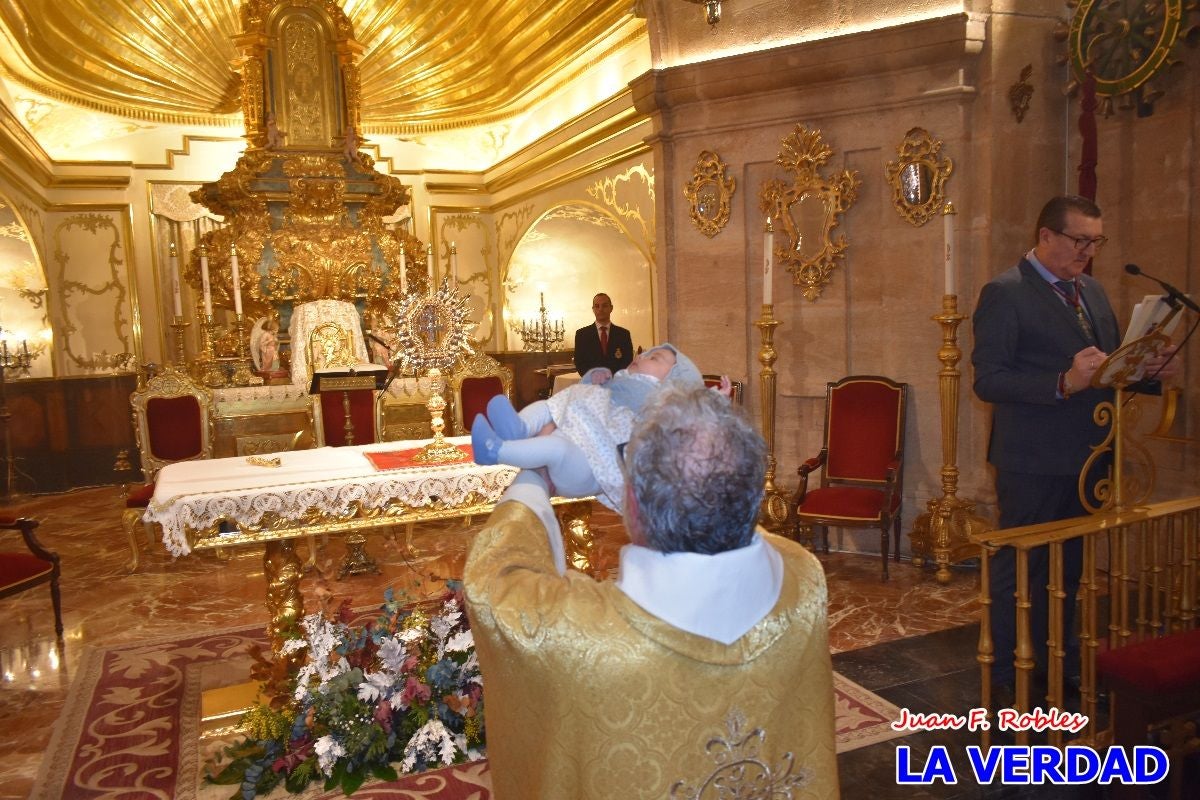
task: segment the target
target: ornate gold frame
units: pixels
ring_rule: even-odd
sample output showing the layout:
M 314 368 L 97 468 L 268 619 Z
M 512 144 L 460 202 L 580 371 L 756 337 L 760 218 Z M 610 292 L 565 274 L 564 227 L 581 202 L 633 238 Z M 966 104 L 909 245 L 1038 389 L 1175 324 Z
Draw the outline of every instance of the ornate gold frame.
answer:
M 819 170 L 833 154 L 832 148 L 823 141 L 819 130 L 810 130 L 798 123 L 795 130 L 784 139 L 776 162 L 793 174 L 791 185 L 776 178 L 765 182 L 760 194 L 760 209 L 776 221 L 775 230 L 784 234 L 775 238 L 774 257 L 792 273 L 794 283 L 802 287 L 805 298 L 813 302 L 818 298 L 824 285 L 829 282 L 832 271 L 841 263 L 847 244 L 844 236 L 832 237 L 832 231 L 838 224 L 839 218 L 857 198 L 857 189 L 861 184 L 856 171 L 843 170 L 828 178 L 822 176 Z M 818 198 L 823 206 L 822 218 L 815 221 L 820 231 L 819 249 L 805 248 L 803 235 L 792 212 L 810 198 Z
M 725 175 L 727 166 L 714 151 L 704 150 L 699 155 L 695 164 L 691 181 L 684 185 L 683 192 L 689 202 L 692 221 L 700 232 L 710 238 L 718 234 L 730 218 L 730 203 L 736 188 L 736 179 Z
M 914 127 L 907 132 L 903 141 L 897 148 L 899 159 L 885 164 L 885 173 L 893 191 L 893 203 L 897 211 L 912 225 L 920 227 L 930 220 L 944 206 L 944 183 L 953 171 L 953 161 L 947 157 L 939 158 L 943 142 L 932 138 L 928 131 L 920 127 Z

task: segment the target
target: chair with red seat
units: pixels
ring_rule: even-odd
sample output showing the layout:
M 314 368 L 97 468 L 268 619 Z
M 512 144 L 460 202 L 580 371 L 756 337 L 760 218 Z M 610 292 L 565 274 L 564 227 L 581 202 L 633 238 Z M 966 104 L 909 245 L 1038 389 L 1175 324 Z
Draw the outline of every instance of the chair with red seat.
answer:
M 485 413 L 488 402 L 496 395 L 503 394 L 512 399 L 513 383 L 513 372 L 485 353 L 477 353 L 457 364 L 450 381 L 450 387 L 453 407 L 454 435 L 466 435 L 476 415 Z
M 22 551 L 0 551 L 0 598 L 9 597 L 41 584 L 49 583 L 55 619 L 56 634 L 61 639 L 63 632 L 59 580 L 61 572 L 59 555 L 41 546 L 33 531 L 40 523 L 31 519 L 0 516 L 0 531 L 20 531 L 26 549 Z
M 805 527 L 820 529 L 826 553 L 828 549 L 828 527 L 876 527 L 880 528 L 883 581 L 888 579 L 889 530 L 894 529 L 895 559 L 899 560 L 903 457 L 907 385 L 880 376 L 858 375 L 828 383 L 823 447 L 817 456 L 806 461 L 799 469 L 799 485 L 793 500 L 793 519 L 796 535 Z M 809 475 L 824 468 L 819 488 L 809 488 Z
M 731 394 L 730 399 L 732 404 L 736 406 L 742 406 L 744 402 L 744 382 L 737 380 L 731 380 Z M 704 385 L 709 388 L 719 388 L 721 384 L 722 376 L 717 374 L 704 374 L 703 379 Z
M 127 489 L 123 522 L 132 552 L 129 571 L 137 570 L 140 559 L 134 528 L 139 521 L 154 492 L 156 474 L 165 465 L 181 461 L 211 458 L 213 454 L 212 424 L 211 420 L 212 394 L 206 389 L 193 382 L 187 374 L 173 368 L 167 368 L 129 396 L 145 484 Z

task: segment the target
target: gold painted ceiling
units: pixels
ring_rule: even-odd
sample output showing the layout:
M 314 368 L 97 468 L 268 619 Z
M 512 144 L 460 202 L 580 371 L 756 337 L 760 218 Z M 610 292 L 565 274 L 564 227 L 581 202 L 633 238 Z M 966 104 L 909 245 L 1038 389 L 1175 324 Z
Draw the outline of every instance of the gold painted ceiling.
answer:
M 629 0 L 346 0 L 341 4 L 365 50 L 361 59 L 362 119 L 366 132 L 399 135 L 450 129 L 499 121 L 525 109 L 569 77 L 573 60 L 588 49 L 622 36 L 645 35 L 644 25 L 632 26 Z M 230 64 L 238 53 L 231 40 L 240 30 L 238 0 L 0 0 L 0 64 L 11 79 L 49 98 L 124 117 L 159 123 L 224 125 L 240 113 L 237 76 Z

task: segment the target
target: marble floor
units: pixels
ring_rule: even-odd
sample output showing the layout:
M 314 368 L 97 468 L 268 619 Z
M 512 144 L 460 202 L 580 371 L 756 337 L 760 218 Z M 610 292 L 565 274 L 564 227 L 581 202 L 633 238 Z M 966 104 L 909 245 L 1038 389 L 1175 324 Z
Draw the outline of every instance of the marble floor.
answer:
M 262 552 L 234 552 L 223 559 L 205 553 L 173 560 L 163 547 L 142 541 L 142 565 L 134 575 L 125 571 L 130 552 L 120 522 L 123 505 L 118 488 L 99 488 L 59 495 L 32 497 L 2 511 L 7 514 L 17 512 L 40 520 L 39 541 L 62 556 L 62 590 L 65 633 L 61 654 L 55 646 L 49 591 L 42 586 L 0 603 L 0 754 L 0 800 L 27 797 L 70 684 L 72 672 L 84 649 L 203 629 L 216 629 L 265 622 Z M 889 583 L 880 583 L 878 557 L 835 553 L 822 556 L 830 589 L 830 643 L 836 665 L 865 648 L 928 641 L 922 635 L 959 628 L 978 619 L 977 574 L 970 570 L 957 571 L 950 585 L 939 585 L 930 571 L 893 563 Z M 438 591 L 446 579 L 458 577 L 473 533 L 483 521 L 477 518 L 471 527 L 458 520 L 417 527 L 409 549 L 403 534 L 371 536 L 368 547 L 381 566 L 380 574 L 335 578 L 344 551 L 336 536 L 323 551 L 304 585 L 306 608 L 316 608 L 319 595 L 329 593 L 363 607 L 380 601 L 387 586 L 416 599 Z M 592 520 L 596 538 L 596 562 L 602 570 L 613 566 L 626 534 L 618 517 L 597 506 Z M 940 673 L 928 669 L 935 652 L 917 644 L 923 658 L 898 658 L 896 669 L 859 682 L 874 690 L 918 679 L 936 679 Z M 928 639 L 956 671 L 972 664 L 974 643 L 969 633 Z M 851 771 L 860 790 L 869 774 L 872 789 L 897 790 L 880 757 L 872 756 Z M 857 681 L 851 660 L 847 675 Z M 891 794 L 872 792 L 877 799 Z

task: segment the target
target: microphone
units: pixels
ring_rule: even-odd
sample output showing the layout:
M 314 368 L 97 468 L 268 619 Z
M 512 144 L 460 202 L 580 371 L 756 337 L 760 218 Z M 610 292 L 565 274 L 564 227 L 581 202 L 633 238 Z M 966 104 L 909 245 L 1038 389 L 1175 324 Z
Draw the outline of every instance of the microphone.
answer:
M 1137 276 L 1143 276 L 1159 284 L 1172 300 L 1180 302 L 1188 308 L 1197 313 L 1200 313 L 1200 306 L 1194 301 L 1172 285 L 1143 271 L 1140 267 L 1135 264 L 1129 263 L 1124 268 L 1126 273 Z

